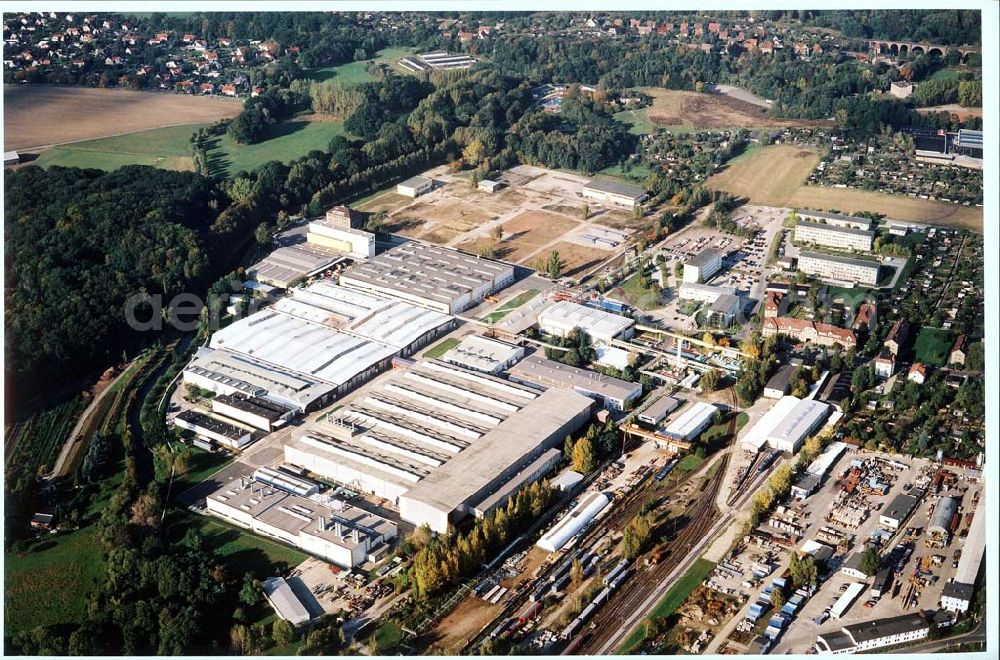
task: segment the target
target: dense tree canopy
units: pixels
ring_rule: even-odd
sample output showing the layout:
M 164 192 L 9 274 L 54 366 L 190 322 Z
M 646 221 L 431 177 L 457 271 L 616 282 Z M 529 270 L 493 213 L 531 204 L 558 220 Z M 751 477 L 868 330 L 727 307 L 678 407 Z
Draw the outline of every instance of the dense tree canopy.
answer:
M 195 174 L 132 166 L 108 173 L 92 170 L 29 167 L 5 173 L 6 340 L 6 381 L 16 395 L 31 394 L 37 387 L 102 366 L 122 353 L 130 334 L 123 309 L 128 298 L 140 293 L 172 295 L 195 289 L 210 278 L 209 256 L 214 244 L 211 227 L 223 198 L 209 180 Z

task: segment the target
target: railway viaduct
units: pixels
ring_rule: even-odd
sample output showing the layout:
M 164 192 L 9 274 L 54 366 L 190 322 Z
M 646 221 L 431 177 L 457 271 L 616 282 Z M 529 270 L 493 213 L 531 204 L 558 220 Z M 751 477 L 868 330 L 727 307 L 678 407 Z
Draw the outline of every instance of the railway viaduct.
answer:
M 916 42 L 881 40 L 871 40 L 870 44 L 872 51 L 881 55 L 886 55 L 896 58 L 908 55 L 927 54 L 936 54 L 943 57 L 950 47 L 959 51 L 963 63 L 967 61 L 968 56 L 973 53 L 980 53 L 980 47 L 964 46 L 955 47 L 935 44 Z

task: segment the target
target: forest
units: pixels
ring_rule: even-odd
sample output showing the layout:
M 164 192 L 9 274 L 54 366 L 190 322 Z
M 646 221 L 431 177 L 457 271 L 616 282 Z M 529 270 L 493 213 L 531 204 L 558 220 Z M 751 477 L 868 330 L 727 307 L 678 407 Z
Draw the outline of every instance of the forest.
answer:
M 129 297 L 141 292 L 168 298 L 184 291 L 198 291 L 211 280 L 220 260 L 215 259 L 232 228 L 212 224 L 227 199 L 209 180 L 195 174 L 135 166 L 108 173 L 96 170 L 25 168 L 5 173 L 6 345 L 5 377 L 9 389 L 8 406 L 60 381 L 116 362 L 124 349 L 135 348 L 134 338 L 125 321 L 124 306 Z

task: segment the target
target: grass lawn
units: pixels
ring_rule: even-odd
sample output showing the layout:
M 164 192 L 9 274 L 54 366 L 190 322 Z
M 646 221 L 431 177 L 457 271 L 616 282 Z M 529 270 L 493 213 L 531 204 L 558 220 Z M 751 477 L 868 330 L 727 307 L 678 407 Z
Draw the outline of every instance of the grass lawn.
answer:
M 651 289 L 645 289 L 640 285 L 641 273 L 637 272 L 622 283 L 619 288 L 622 293 L 622 297 L 630 304 L 640 309 L 645 310 L 657 309 L 663 307 L 662 298 Z
M 716 564 L 700 557 L 694 563 L 690 569 L 672 586 L 660 601 L 649 613 L 647 620 L 670 617 L 696 587 L 701 584 L 714 569 Z M 617 650 L 617 654 L 636 654 L 645 640 L 645 626 L 640 624 L 624 641 Z
M 953 334 L 947 330 L 926 327 L 921 329 L 917 337 L 914 348 L 916 361 L 935 366 L 942 366 L 946 364 L 954 338 Z
M 396 623 L 390 621 L 382 625 L 375 631 L 374 636 L 377 654 L 390 653 L 399 647 L 402 637 L 402 631 Z
M 401 47 L 391 47 L 379 51 L 374 58 L 366 60 L 355 61 L 340 65 L 323 67 L 310 70 L 307 75 L 309 79 L 319 82 L 330 80 L 342 83 L 346 85 L 369 82 L 376 80 L 364 68 L 373 59 L 376 63 L 386 64 L 398 72 L 404 73 L 408 72 L 396 64 L 398 59 L 415 53 L 411 48 Z
M 41 153 L 35 163 L 46 168 L 54 166 L 89 168 L 95 168 L 110 171 L 128 165 L 147 165 L 165 169 L 189 171 L 194 169 L 189 139 L 194 132 L 208 124 L 190 124 L 135 132 L 123 135 L 56 146 Z
M 482 319 L 489 324 L 495 323 L 512 310 L 524 304 L 538 295 L 541 291 L 537 289 L 530 289 L 519 294 L 513 298 L 507 301 L 490 314 Z
M 100 580 L 103 568 L 103 561 L 96 537 L 96 527 L 91 526 L 75 531 L 45 536 L 24 554 L 8 552 L 4 555 L 5 588 L 4 605 L 4 632 L 7 636 L 39 626 L 77 623 L 83 620 L 86 609 L 86 597 L 96 581 Z
M 680 473 L 686 473 L 694 471 L 700 466 L 704 459 L 694 454 L 688 454 L 679 461 L 672 472 L 675 474 Z
M 229 176 L 240 171 L 250 172 L 268 161 L 276 160 L 286 163 L 306 155 L 313 150 L 325 150 L 329 142 L 334 136 L 346 134 L 342 122 L 291 120 L 272 127 L 270 138 L 257 144 L 241 145 L 235 143 L 227 134 L 211 139 L 208 153 L 209 167 L 213 175 L 222 174 Z
M 234 456 L 224 452 L 209 452 L 193 446 L 189 447 L 191 454 L 187 472 L 175 480 L 173 493 L 179 493 L 202 481 L 234 460 Z
M 445 353 L 459 344 L 461 341 L 453 337 L 449 337 L 440 342 L 436 345 L 423 353 L 422 357 L 436 359 L 441 357 Z
M 628 172 L 623 172 L 619 165 L 612 165 L 600 171 L 603 176 L 617 177 L 635 182 L 644 182 L 654 171 L 644 164 L 634 165 Z
M 614 119 L 622 123 L 630 125 L 629 132 L 635 135 L 649 135 L 654 133 L 656 129 L 655 125 L 649 118 L 645 108 L 641 108 L 636 110 L 627 110 L 619 112 L 613 115 Z
M 956 78 L 960 75 L 958 69 L 948 68 L 943 68 L 936 71 L 928 78 L 931 80 L 944 80 Z
M 251 571 L 260 579 L 274 575 L 287 569 L 296 566 L 308 558 L 306 554 L 284 544 L 258 536 L 217 519 L 199 515 L 180 509 L 175 509 L 168 514 L 168 527 L 172 529 L 175 536 L 178 540 L 189 528 L 193 528 L 199 532 L 207 548 L 214 550 L 218 556 L 236 572 Z

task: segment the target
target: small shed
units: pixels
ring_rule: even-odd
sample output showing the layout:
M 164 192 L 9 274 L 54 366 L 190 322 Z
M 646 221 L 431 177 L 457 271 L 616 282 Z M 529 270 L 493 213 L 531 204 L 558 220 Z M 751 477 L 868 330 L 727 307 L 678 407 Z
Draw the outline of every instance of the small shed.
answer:
M 492 194 L 499 190 L 504 186 L 501 182 L 493 180 L 485 179 L 478 182 L 478 189 Z

